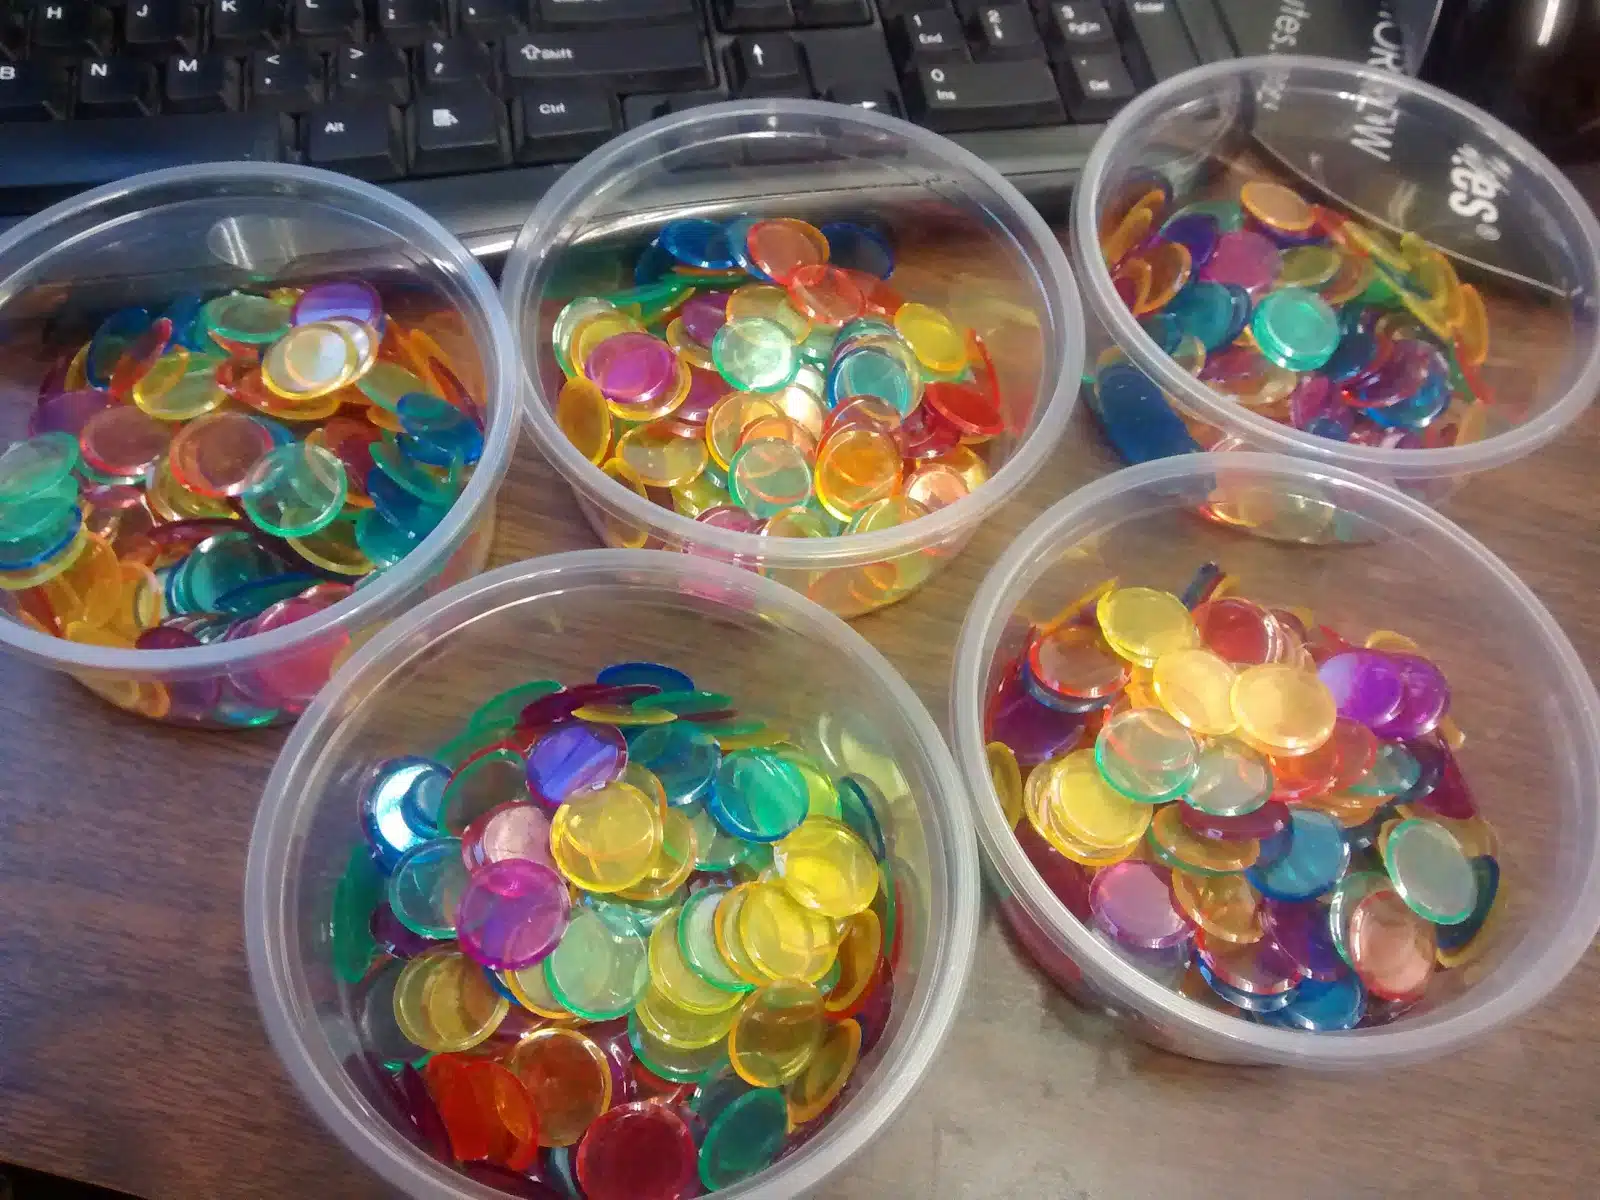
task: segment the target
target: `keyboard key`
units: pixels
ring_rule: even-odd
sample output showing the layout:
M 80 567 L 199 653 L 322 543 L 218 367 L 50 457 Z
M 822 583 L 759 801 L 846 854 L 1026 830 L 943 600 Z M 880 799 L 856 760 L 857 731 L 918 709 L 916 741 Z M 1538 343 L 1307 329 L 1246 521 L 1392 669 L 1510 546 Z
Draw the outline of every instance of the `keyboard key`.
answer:
M 200 13 L 190 0 L 128 0 L 124 14 L 124 44 L 129 53 L 149 57 L 164 57 L 171 54 L 195 54 L 199 48 L 200 34 Z
M 506 106 L 481 86 L 468 86 L 430 94 L 409 110 L 409 130 L 412 172 L 419 175 L 450 174 L 503 167 L 512 161 Z
M 535 7 L 541 26 L 550 29 L 578 29 L 602 27 L 633 23 L 693 23 L 699 20 L 693 0 L 536 0 Z
M 430 41 L 423 46 L 418 63 L 420 83 L 425 90 L 473 83 L 493 88 L 494 60 L 488 47 L 468 37 L 456 37 Z
M 276 45 L 283 36 L 284 30 L 281 0 L 209 0 L 211 41 L 214 49 L 225 52 L 244 52 L 265 45 Z
M 1044 58 L 1044 46 L 1027 5 L 1014 3 L 988 6 L 979 11 L 970 26 L 972 43 L 976 57 L 984 60 L 1003 59 Z
M 1048 5 L 1044 18 L 1048 43 L 1053 57 L 1064 59 L 1075 53 L 1095 53 L 1114 46 L 1114 36 L 1110 20 L 1101 4 L 1056 2 Z
M 1061 99 L 1050 71 L 1041 59 L 1000 62 L 960 63 L 920 67 L 908 76 L 906 101 L 910 118 L 940 133 L 1061 123 L 1064 119 Z
M 517 162 L 532 164 L 575 160 L 604 143 L 618 131 L 620 125 L 614 97 L 609 91 L 593 85 L 579 83 L 562 85 L 531 85 L 511 101 L 512 143 Z
M 320 104 L 324 97 L 324 77 L 323 58 L 298 47 L 288 47 L 283 49 L 258 51 L 250 56 L 251 88 L 251 107 L 286 113 L 303 113 Z
M 0 63 L 0 121 L 44 121 L 66 116 L 70 106 L 69 80 L 65 69 L 52 62 Z M 7 162 L 5 170 L 10 171 L 11 164 Z
M 364 45 L 346 45 L 339 48 L 332 60 L 336 86 L 340 95 L 349 98 L 381 99 L 393 104 L 404 104 L 410 100 L 410 82 L 408 62 L 404 51 L 382 41 Z
M 129 56 L 85 59 L 79 67 L 78 80 L 77 115 L 91 117 L 132 117 L 148 115 L 156 111 L 158 94 L 156 72 L 153 65 Z
M 892 86 L 868 83 L 842 84 L 825 92 L 825 98 L 836 103 L 855 107 L 859 107 L 897 117 L 903 114 L 899 94 Z
M 358 42 L 364 40 L 364 24 L 361 0 L 288 0 L 290 8 L 290 26 L 296 40 L 315 50 L 333 51 L 340 42 Z
M 654 29 L 532 34 L 508 41 L 505 46 L 506 75 L 513 81 L 545 82 L 586 77 L 600 77 L 612 80 L 621 90 L 652 91 L 705 87 L 713 83 L 698 30 L 688 26 L 668 26 Z
M 804 28 L 815 27 L 864 25 L 871 23 L 872 15 L 868 0 L 791 0 L 797 26 Z
M 1213 0 L 1176 0 L 1176 6 L 1198 57 L 1205 63 L 1225 60 L 1235 56 L 1238 52 L 1233 45 L 1223 20 Z
M 963 30 L 954 12 L 946 6 L 907 14 L 895 18 L 891 26 L 891 34 L 897 56 L 907 65 L 940 63 L 954 61 L 968 61 L 970 56 Z
M 38 3 L 33 7 L 32 41 L 35 47 L 53 54 L 101 56 L 110 53 L 113 37 L 113 16 L 106 8 L 76 0 L 57 0 L 49 3 Z
M 460 32 L 469 37 L 481 41 L 494 41 L 510 37 L 522 32 L 524 25 L 522 18 L 524 6 L 521 0 L 460 0 Z
M 242 93 L 242 74 L 238 60 L 218 53 L 198 56 L 175 56 L 165 65 L 163 101 L 166 111 L 192 113 L 232 111 L 241 107 Z
M 380 101 L 339 102 L 321 108 L 303 118 L 306 161 L 312 165 L 336 170 L 362 178 L 380 182 L 399 178 L 405 172 L 405 147 L 400 110 Z
M 737 38 L 726 50 L 731 84 L 736 95 L 743 96 L 774 95 L 783 89 L 802 88 L 809 96 L 809 89 L 797 45 L 792 37 L 781 34 L 763 37 L 748 36 Z
M 1169 0 L 1127 0 L 1118 9 L 1114 19 L 1131 61 L 1142 64 L 1147 83 L 1162 82 L 1199 64 L 1179 13 Z
M 149 170 L 218 161 L 280 161 L 284 156 L 287 129 L 282 118 L 268 112 L 168 116 L 155 121 L 148 118 L 91 119 L 35 124 L 0 125 L 0 161 L 7 165 L 0 177 L 0 212 L 35 212 L 43 199 L 68 190 L 79 190 Z
M 886 94 L 894 96 L 897 110 L 899 106 L 898 77 L 883 37 L 878 29 L 866 27 L 806 31 L 797 35 L 816 93 L 842 103 L 857 103 Z M 854 98 L 841 100 L 841 94 Z
M 622 104 L 625 128 L 632 129 L 651 120 L 664 116 L 711 104 L 725 102 L 727 97 L 720 92 L 708 90 L 698 90 L 668 94 L 652 93 L 636 94 L 625 96 Z
M 430 40 L 443 37 L 447 30 L 447 16 L 445 0 L 379 0 L 376 13 L 377 29 L 382 38 L 392 45 L 400 47 L 418 47 Z
M 1079 123 L 1098 123 L 1107 120 L 1134 96 L 1136 89 L 1122 59 L 1113 52 L 1073 56 L 1057 68 L 1063 98 L 1072 120 Z
M 735 32 L 792 28 L 796 22 L 789 0 L 716 0 L 717 25 L 726 32 Z

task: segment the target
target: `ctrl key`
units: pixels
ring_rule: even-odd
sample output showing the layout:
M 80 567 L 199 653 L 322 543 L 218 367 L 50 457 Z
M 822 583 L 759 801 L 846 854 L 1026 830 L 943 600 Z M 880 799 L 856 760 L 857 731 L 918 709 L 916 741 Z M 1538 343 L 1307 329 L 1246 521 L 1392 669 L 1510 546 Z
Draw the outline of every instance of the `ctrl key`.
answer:
M 941 133 L 1054 124 L 1064 121 L 1061 99 L 1053 76 L 1043 60 L 970 62 L 952 62 L 918 68 L 909 78 L 906 98 L 911 119 Z
M 604 143 L 619 130 L 615 101 L 609 91 L 579 84 L 566 86 L 550 85 L 524 88 L 512 101 L 511 110 L 513 148 L 518 162 L 529 164 L 548 163 L 575 160 Z

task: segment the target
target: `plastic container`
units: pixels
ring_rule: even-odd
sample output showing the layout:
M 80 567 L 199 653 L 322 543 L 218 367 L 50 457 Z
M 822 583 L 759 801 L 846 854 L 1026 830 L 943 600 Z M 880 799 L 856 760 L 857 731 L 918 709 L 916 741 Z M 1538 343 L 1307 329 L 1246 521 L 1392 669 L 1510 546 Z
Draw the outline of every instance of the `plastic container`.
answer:
M 880 785 L 889 801 L 886 834 L 910 912 L 891 1016 L 879 1042 L 858 1068 L 845 1104 L 813 1139 L 758 1176 L 719 1194 L 730 1199 L 805 1195 L 869 1142 L 904 1104 L 950 1030 L 974 954 L 980 899 L 971 817 L 951 756 L 925 708 L 885 659 L 854 631 L 789 589 L 727 565 L 661 552 L 589 551 L 556 555 L 497 569 L 432 599 L 393 623 L 349 659 L 297 723 L 268 781 L 251 839 L 245 883 L 245 928 L 252 980 L 268 1033 L 294 1083 L 328 1127 L 391 1186 L 412 1198 L 490 1198 L 498 1194 L 435 1161 L 409 1137 L 386 1087 L 359 1052 L 350 1016 L 348 988 L 334 977 L 326 937 L 334 887 L 361 836 L 354 810 L 354 780 L 368 763 L 439 739 L 489 696 L 532 678 L 587 679 L 608 662 L 645 658 L 674 663 L 692 673 L 698 685 L 743 697 L 843 770 L 861 771 Z
M 1232 60 L 1189 71 L 1141 95 L 1113 120 L 1090 154 L 1074 198 L 1070 234 L 1090 310 L 1113 344 L 1160 387 L 1200 448 L 1239 448 L 1280 452 L 1377 478 L 1432 502 L 1442 499 L 1470 473 L 1512 462 L 1562 434 L 1589 405 L 1600 385 L 1600 340 L 1596 336 L 1595 296 L 1600 268 L 1600 223 L 1566 178 L 1530 144 L 1492 117 L 1433 87 L 1377 68 L 1325 59 L 1283 56 Z M 1273 420 L 1208 387 L 1163 351 L 1117 295 L 1100 249 L 1100 227 L 1154 170 L 1174 188 L 1169 213 L 1190 201 L 1238 197 L 1242 182 L 1275 179 L 1313 200 L 1392 235 L 1412 230 L 1445 254 L 1462 280 L 1476 284 L 1485 301 L 1490 331 L 1488 359 L 1478 371 L 1492 396 L 1480 437 L 1436 448 L 1391 448 L 1336 441 Z M 1098 329 L 1092 331 L 1090 362 L 1105 344 Z
M 22 624 L 7 601 L 0 598 L 0 646 L 37 663 L 70 673 L 109 701 L 133 712 L 185 724 L 240 728 L 293 718 L 354 639 L 427 594 L 483 569 L 493 530 L 493 499 L 514 445 L 515 345 L 487 274 L 442 225 L 382 189 L 334 173 L 286 165 L 237 163 L 159 171 L 88 192 L 21 223 L 0 238 L 0 318 L 7 350 L 0 374 L 3 444 L 25 436 L 28 417 L 63 344 L 80 344 L 104 314 L 127 305 L 167 305 L 177 294 L 355 276 L 371 281 L 437 342 L 485 410 L 483 457 L 447 516 L 406 558 L 338 603 L 307 619 L 262 634 L 183 649 L 131 650 L 68 642 Z
M 502 294 L 522 349 L 529 378 L 523 413 L 536 444 L 569 484 L 598 535 L 609 544 L 683 550 L 754 566 L 847 618 L 896 601 L 924 583 L 963 547 L 981 521 L 1011 497 L 1042 465 L 1070 418 L 1082 364 L 1082 316 L 1071 271 L 1055 235 L 1015 189 L 983 161 L 945 139 L 873 111 L 809 101 L 770 99 L 717 104 L 652 121 L 595 151 L 551 188 L 519 234 L 503 275 Z M 641 497 L 597 468 L 572 445 L 552 417 L 562 375 L 551 348 L 551 327 L 562 306 L 576 296 L 609 291 L 632 281 L 633 261 L 665 222 L 685 215 L 726 219 L 739 214 L 796 217 L 813 222 L 869 218 L 890 230 L 898 264 L 891 282 L 906 298 L 931 304 L 986 337 L 1009 408 L 1011 430 L 989 444 L 992 479 L 947 508 L 895 528 L 835 538 L 770 538 L 704 525 Z
M 1345 471 L 1262 453 L 1171 456 L 1100 479 L 1044 512 L 1001 557 L 973 601 L 957 646 L 950 702 L 955 751 L 977 804 L 977 826 L 989 881 L 1011 928 L 1044 970 L 1075 997 L 1113 1013 L 1138 1037 L 1179 1053 L 1215 1061 L 1334 1069 L 1389 1066 L 1446 1054 L 1515 1019 L 1547 995 L 1579 960 L 1600 927 L 1600 700 L 1574 649 L 1539 600 L 1481 544 L 1437 513 L 1400 493 Z M 1004 821 L 985 761 L 982 701 L 998 663 L 1013 661 L 1030 622 L 1042 620 L 1104 578 L 1180 591 L 1198 566 L 1212 560 L 1239 579 L 1239 594 L 1277 604 L 1306 606 L 1337 630 L 1395 629 L 1415 638 L 1450 679 L 1452 716 L 1467 736 L 1459 758 L 1485 816 L 1498 833 L 1504 907 L 1478 960 L 1439 976 L 1418 1006 L 1386 1026 L 1343 1033 L 1299 1033 L 1219 1013 L 1154 982 L 1082 925 L 1043 883 Z M 1292 489 L 1381 534 L 1358 545 L 1307 549 L 1238 535 L 1193 518 L 1189 510 L 1214 490 L 1222 473 L 1238 488 L 1259 488 L 1274 497 Z

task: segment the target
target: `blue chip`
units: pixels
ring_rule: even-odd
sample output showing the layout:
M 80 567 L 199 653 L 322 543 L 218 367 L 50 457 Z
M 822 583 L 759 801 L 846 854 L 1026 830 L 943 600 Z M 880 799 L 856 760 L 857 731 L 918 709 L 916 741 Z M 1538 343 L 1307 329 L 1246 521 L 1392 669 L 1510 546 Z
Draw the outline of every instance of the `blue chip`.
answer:
M 888 279 L 894 270 L 894 256 L 888 240 L 875 229 L 849 222 L 833 222 L 820 226 L 820 231 L 828 242 L 830 262 L 834 265 L 863 272 L 881 279 Z
M 191 292 L 180 295 L 171 302 L 161 315 L 172 322 L 172 341 L 192 351 L 215 351 L 216 347 L 199 316 L 205 299 L 198 293 Z
M 1320 371 L 1336 383 L 1342 383 L 1358 377 L 1368 369 L 1377 355 L 1379 343 L 1376 335 L 1369 330 L 1357 328 L 1345 331 L 1333 354 L 1323 366 Z
M 438 834 L 438 812 L 450 774 L 440 763 L 417 756 L 402 756 L 383 761 L 373 768 L 361 789 L 358 806 L 362 827 L 378 864 L 387 874 L 406 851 Z
M 407 393 L 397 403 L 396 412 L 406 440 L 397 439 L 406 455 L 433 466 L 450 467 L 457 462 L 467 465 L 475 464 L 481 456 L 484 442 L 482 431 L 465 413 L 437 396 L 425 393 Z
M 1185 331 L 1175 316 L 1167 311 L 1152 312 L 1140 319 L 1140 325 L 1166 354 L 1171 354 L 1176 351 L 1183 338 Z
M 1249 292 L 1242 285 L 1229 283 L 1222 286 L 1228 291 L 1231 307 L 1230 321 L 1226 335 L 1226 342 L 1231 343 L 1239 337 L 1249 323 L 1252 312 L 1252 300 Z
M 903 416 L 911 411 L 918 399 L 916 382 L 901 362 L 871 346 L 854 348 L 836 356 L 826 380 L 826 397 L 830 408 L 835 408 L 847 397 L 870 395 L 884 400 Z
M 882 825 L 877 810 L 886 806 L 885 798 L 871 781 L 857 775 L 845 775 L 840 780 L 837 788 L 842 819 L 866 844 L 880 863 L 888 857 L 888 849 Z
M 675 262 L 672 256 L 660 246 L 658 242 L 652 241 L 639 256 L 635 262 L 634 280 L 636 284 L 642 286 L 655 283 L 670 273 Z
M 1316 1032 L 1354 1029 L 1359 1024 L 1366 1011 L 1367 996 L 1364 986 L 1353 973 L 1347 973 L 1332 981 L 1305 980 L 1293 990 L 1293 1000 L 1279 1010 L 1264 1015 L 1265 1024 Z
M 1172 409 L 1157 385 L 1130 363 L 1114 363 L 1101 372 L 1097 385 L 1093 390 L 1091 407 L 1098 417 L 1107 439 L 1126 462 L 1131 464 L 1197 451 L 1201 449 L 1182 420 Z
M 688 675 L 674 668 L 659 663 L 644 661 L 617 662 L 604 668 L 597 674 L 595 682 L 607 686 L 625 686 L 640 685 L 655 686 L 662 692 L 695 691 L 695 685 Z
M 1191 334 L 1199 339 L 1209 353 L 1229 343 L 1236 334 L 1229 335 L 1236 318 L 1234 297 L 1226 285 L 1207 281 L 1192 281 L 1176 294 L 1163 311 L 1175 321 L 1183 333 Z M 1239 320 L 1239 329 L 1243 329 L 1243 320 Z
M 292 597 L 321 581 L 323 577 L 307 572 L 295 571 L 249 580 L 217 596 L 212 607 L 217 611 L 237 616 L 255 616 L 275 604 Z
M 432 531 L 449 511 L 449 505 L 434 505 L 425 503 L 397 483 L 378 466 L 368 472 L 366 483 L 367 493 L 373 501 L 374 509 L 364 511 L 360 516 L 365 517 L 368 511 L 379 513 L 387 522 L 415 543 Z
M 1215 977 L 1204 961 L 1197 956 L 1194 965 L 1204 980 L 1218 996 L 1233 1006 L 1252 1013 L 1272 1013 L 1284 1008 L 1293 1002 L 1298 993 L 1299 987 L 1292 987 L 1284 992 L 1268 995 L 1255 995 L 1236 988 Z
M 1451 396 L 1451 392 L 1444 378 L 1431 374 L 1419 390 L 1410 397 L 1390 406 L 1361 409 L 1375 422 L 1387 428 L 1421 429 L 1432 423 L 1448 406 Z
M 1257 890 L 1272 899 L 1286 901 L 1308 900 L 1324 893 L 1336 883 L 1348 865 L 1351 853 L 1338 820 L 1326 814 L 1310 810 L 1291 810 L 1289 827 L 1279 837 L 1288 837 L 1288 851 L 1275 861 L 1262 865 L 1260 860 L 1245 873 Z
M 628 738 L 629 758 L 654 774 L 662 784 L 669 804 L 675 807 L 689 806 L 705 796 L 715 777 L 723 756 L 714 737 L 692 722 L 675 721 L 667 724 L 637 728 Z
M 92 387 L 103 389 L 109 386 L 111 373 L 126 347 L 150 326 L 152 319 L 148 311 L 137 306 L 114 311 L 103 320 L 91 339 L 84 363 L 85 377 Z
M 687 218 L 670 222 L 660 231 L 656 243 L 678 262 L 691 267 L 712 270 L 725 270 L 739 265 L 732 254 L 724 226 L 717 222 L 702 218 Z
M 514 1006 L 519 1003 L 516 996 L 510 991 L 498 972 L 487 967 L 482 967 L 484 973 L 492 989 Z
M 724 227 L 724 231 L 730 254 L 739 268 L 754 278 L 769 283 L 773 282 L 770 276 L 760 269 L 751 257 L 748 246 L 748 238 L 751 228 L 758 223 L 759 218 L 741 216 L 728 221 Z
M 290 431 L 288 427 L 276 420 L 261 414 L 252 412 L 247 414 L 250 418 L 267 431 L 274 441 L 274 447 L 283 446 L 298 440 L 295 434 Z
M 1325 415 L 1316 418 L 1304 427 L 1304 432 L 1335 441 L 1347 441 L 1352 428 L 1334 417 Z

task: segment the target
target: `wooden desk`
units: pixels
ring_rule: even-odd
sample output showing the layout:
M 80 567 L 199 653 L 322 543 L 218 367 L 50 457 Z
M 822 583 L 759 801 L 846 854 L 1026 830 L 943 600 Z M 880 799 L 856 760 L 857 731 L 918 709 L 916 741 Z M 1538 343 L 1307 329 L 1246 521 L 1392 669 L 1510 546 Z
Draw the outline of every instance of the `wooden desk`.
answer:
M 65 677 L 3 659 L 0 673 L 0 1159 L 161 1199 L 381 1196 L 384 1189 L 315 1122 L 280 1069 L 258 1022 L 241 940 L 241 882 L 252 813 L 282 735 L 176 733 L 108 708 Z M 990 911 L 965 1012 L 925 1085 L 889 1132 L 823 1191 L 831 1199 L 1167 1200 L 1264 1192 L 1302 1200 L 1390 1196 L 1572 1197 L 1592 1194 L 1600 1166 L 1594 1123 L 1600 1112 L 1600 956 L 1592 952 L 1540 1011 L 1452 1060 L 1379 1076 L 1336 1078 L 1212 1067 L 1152 1051 L 1063 999 L 1004 939 Z M 1600 662 L 1600 541 L 1593 465 L 1600 454 L 1600 409 L 1570 437 L 1519 465 L 1475 479 L 1450 510 L 1539 592 L 1590 664 Z M 1045 504 L 1116 465 L 1081 412 L 1053 460 L 932 587 L 857 627 L 897 664 L 942 723 L 949 662 L 930 648 L 951 646 L 976 585 L 1003 548 Z M 594 544 L 566 488 L 525 440 L 502 496 L 496 563 Z

